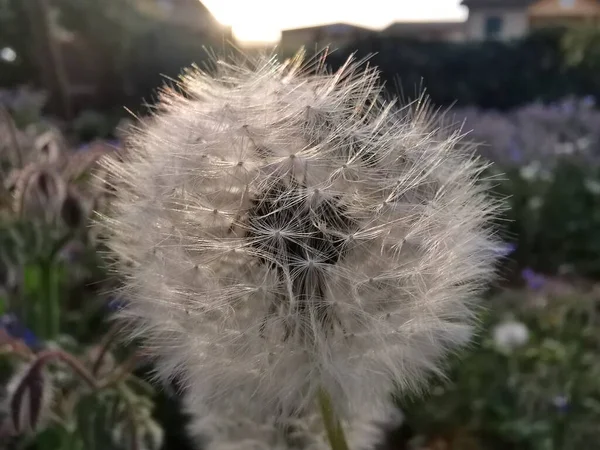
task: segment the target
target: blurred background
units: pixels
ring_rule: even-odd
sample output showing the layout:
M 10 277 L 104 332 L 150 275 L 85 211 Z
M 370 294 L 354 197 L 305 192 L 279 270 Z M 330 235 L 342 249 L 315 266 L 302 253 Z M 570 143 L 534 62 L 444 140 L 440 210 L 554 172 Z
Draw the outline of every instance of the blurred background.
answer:
M 100 238 L 90 218 L 110 205 L 111 194 L 97 160 L 104 154 L 118 151 L 134 116 L 145 116 L 151 109 L 159 86 L 174 79 L 190 64 L 204 65 L 214 53 L 272 51 L 281 58 L 290 57 L 302 46 L 312 55 L 329 45 L 328 65 L 335 70 L 353 53 L 379 67 L 390 93 L 414 100 L 424 88 L 435 106 L 445 113 L 447 126 L 463 127 L 468 139 L 480 144 L 479 152 L 494 163 L 487 175 L 494 177 L 496 194 L 508 198 L 509 208 L 497 222 L 506 243 L 499 280 L 486 295 L 480 326 L 473 346 L 450 361 L 447 380 L 432 379 L 433 388 L 420 398 L 397 398 L 404 420 L 390 428 L 380 449 L 457 450 L 600 450 L 600 147 L 600 0 L 372 0 L 368 2 L 332 0 L 289 2 L 267 0 L 0 0 L 0 353 L 0 449 L 189 449 L 193 445 L 185 436 L 185 420 L 176 394 L 177 386 L 157 386 L 150 384 L 150 368 L 134 343 L 126 347 L 118 343 L 105 318 L 125 301 L 114 292 L 118 282 L 107 275 Z

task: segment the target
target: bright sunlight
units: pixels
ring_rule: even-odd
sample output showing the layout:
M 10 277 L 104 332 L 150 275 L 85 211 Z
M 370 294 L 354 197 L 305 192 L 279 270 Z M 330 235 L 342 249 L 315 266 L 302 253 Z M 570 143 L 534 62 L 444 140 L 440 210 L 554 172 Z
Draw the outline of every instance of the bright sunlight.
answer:
M 408 0 L 398 0 L 394 2 L 387 0 L 370 0 L 366 2 L 355 0 L 305 0 L 301 2 L 276 0 L 203 0 L 203 4 L 210 9 L 213 14 L 221 23 L 231 26 L 236 39 L 245 42 L 275 42 L 279 39 L 281 30 L 336 22 L 346 22 L 374 28 L 382 28 L 395 21 L 442 20 L 456 20 L 465 18 L 466 13 L 460 5 L 460 0 L 422 0 L 415 2 Z

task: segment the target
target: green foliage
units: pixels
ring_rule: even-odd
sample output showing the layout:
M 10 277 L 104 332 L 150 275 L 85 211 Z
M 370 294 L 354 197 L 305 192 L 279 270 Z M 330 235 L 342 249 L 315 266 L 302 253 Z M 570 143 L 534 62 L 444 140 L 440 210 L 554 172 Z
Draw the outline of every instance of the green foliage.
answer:
M 107 111 L 125 105 L 136 109 L 142 101 L 150 101 L 156 89 L 164 83 L 166 77 L 176 78 L 183 69 L 194 63 L 200 63 L 208 57 L 205 48 L 216 45 L 209 33 L 184 27 L 162 19 L 140 9 L 141 0 L 110 0 L 99 2 L 92 0 L 57 0 L 56 5 L 61 26 L 76 36 L 78 45 L 84 50 L 82 54 L 76 53 L 71 54 L 69 49 L 65 50 L 67 59 L 75 60 L 67 67 L 71 77 L 76 79 L 87 78 L 79 70 L 77 61 L 93 68 L 93 75 L 87 77 L 89 82 L 95 86 L 96 94 L 85 106 Z
M 114 125 L 107 116 L 96 111 L 90 110 L 85 110 L 75 118 L 72 124 L 73 131 L 77 136 L 80 141 L 85 142 L 91 141 L 94 139 L 104 139 L 109 138 L 114 129 Z
M 101 145 L 91 146 L 86 153 L 75 152 L 66 146 L 66 139 L 55 130 L 37 135 L 39 124 L 25 121 L 28 131 L 21 129 L 14 117 L 32 117 L 20 114 L 22 102 L 14 102 L 0 123 L 3 169 L 11 175 L 4 180 L 2 214 L 0 221 L 0 382 L 0 439 L 15 449 L 113 450 L 138 449 L 158 450 L 162 446 L 163 432 L 154 417 L 154 390 L 133 372 L 140 367 L 137 349 L 116 345 L 117 328 L 113 326 L 106 332 L 107 299 L 98 293 L 106 276 L 89 220 L 91 208 L 101 208 L 104 192 L 92 183 L 100 174 L 94 172 L 96 160 L 107 150 Z
M 104 277 L 101 263 L 94 250 L 78 243 L 75 234 L 70 230 L 52 228 L 45 224 L 22 220 L 13 222 L 0 224 L 0 263 L 5 276 L 0 285 L 0 289 L 6 308 L 19 316 L 38 337 L 51 340 L 56 338 L 61 331 L 71 327 L 73 319 L 69 320 L 70 306 L 76 300 L 76 296 L 83 294 L 89 296 L 87 315 L 91 316 L 98 313 L 99 301 L 93 298 L 97 294 L 88 286 L 90 282 Z
M 123 69 L 127 58 L 132 50 L 132 45 L 136 38 L 150 23 L 139 13 L 134 0 L 107 0 L 100 2 L 89 0 L 56 0 L 55 5 L 59 13 L 59 23 L 68 30 L 77 34 L 78 38 L 83 39 L 95 50 L 99 52 L 98 57 L 111 56 L 110 60 L 114 65 L 113 70 Z
M 0 90 L 0 103 L 11 115 L 17 128 L 25 128 L 31 125 L 38 125 L 42 120 L 42 111 L 46 101 L 46 96 L 40 92 L 25 88 L 21 88 L 16 90 Z
M 102 94 L 114 96 L 121 94 L 129 67 L 129 60 L 135 52 L 134 44 L 145 31 L 153 26 L 152 22 L 138 11 L 135 0 L 108 0 L 100 2 L 92 0 L 57 0 L 56 5 L 60 25 L 77 36 L 77 40 L 82 42 L 87 50 L 93 52 L 95 74 L 94 77 Z M 71 75 L 77 77 L 77 72 Z
M 520 269 L 530 267 L 547 274 L 576 274 L 583 277 L 597 279 L 600 275 L 600 237 L 597 232 L 600 227 L 600 168 L 585 161 L 570 157 L 564 157 L 559 159 L 554 167 L 550 169 L 541 168 L 534 162 L 522 167 L 496 167 L 494 174 L 497 178 L 501 172 L 503 176 L 497 184 L 496 191 L 499 197 L 505 198 L 509 208 L 502 217 L 499 224 L 503 230 L 504 237 L 514 245 L 515 249 L 510 256 L 514 275 L 518 275 Z
M 4 339 L 4 355 L 0 354 L 11 363 L 13 369 L 9 384 L 7 399 L 3 402 L 5 413 L 3 428 L 9 430 L 17 449 L 87 449 L 118 450 L 142 448 L 158 450 L 162 443 L 162 430 L 152 416 L 154 405 L 152 388 L 131 372 L 138 357 L 134 354 L 122 360 L 112 346 L 115 333 L 113 328 L 98 345 L 89 347 L 65 337 L 49 350 L 33 351 L 15 339 Z
M 569 65 L 577 67 L 580 66 L 590 70 L 598 70 L 600 67 L 600 27 L 596 26 L 583 26 L 570 29 L 563 37 L 562 42 L 562 47 L 566 56 L 566 60 Z
M 570 286 L 558 281 L 549 281 L 543 291 L 507 291 L 490 301 L 489 310 L 480 330 L 480 334 L 473 348 L 454 363 L 449 377 L 451 381 L 438 383 L 426 401 L 407 404 L 405 409 L 412 425 L 421 436 L 453 436 L 459 430 L 471 436 L 479 444 L 473 448 L 486 450 L 512 448 L 527 450 L 548 450 L 588 448 L 590 443 L 599 441 L 600 435 L 600 364 L 597 356 L 600 351 L 600 324 L 596 312 L 600 298 L 598 291 Z M 529 331 L 529 339 L 521 346 L 508 350 L 499 347 L 492 330 L 504 321 L 508 316 L 525 324 Z M 448 449 L 459 450 L 463 447 L 448 445 Z

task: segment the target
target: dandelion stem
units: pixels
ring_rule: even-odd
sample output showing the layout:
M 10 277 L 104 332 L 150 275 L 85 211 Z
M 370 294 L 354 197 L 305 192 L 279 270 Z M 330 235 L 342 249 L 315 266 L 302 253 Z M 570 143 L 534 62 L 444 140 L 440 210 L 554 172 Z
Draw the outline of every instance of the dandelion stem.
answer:
M 349 448 L 345 438 L 342 426 L 333 409 L 331 399 L 329 395 L 323 388 L 319 390 L 318 398 L 320 409 L 328 439 L 332 450 L 348 450 Z

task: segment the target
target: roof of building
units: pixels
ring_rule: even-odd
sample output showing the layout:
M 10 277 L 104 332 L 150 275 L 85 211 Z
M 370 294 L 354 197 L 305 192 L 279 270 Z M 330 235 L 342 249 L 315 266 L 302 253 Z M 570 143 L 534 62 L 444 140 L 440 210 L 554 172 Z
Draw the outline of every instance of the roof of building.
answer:
M 382 34 L 387 35 L 396 34 L 394 35 L 403 34 L 410 34 L 420 32 L 430 32 L 435 31 L 444 32 L 463 31 L 465 23 L 464 21 L 434 21 L 432 22 L 397 22 L 393 23 L 383 30 Z
M 527 7 L 536 2 L 538 0 L 462 0 L 461 4 L 468 7 L 477 6 L 499 6 L 508 7 L 512 6 L 523 7 Z
M 297 32 L 301 32 L 313 30 L 319 30 L 327 31 L 333 33 L 344 33 L 350 31 L 360 30 L 365 31 L 373 31 L 375 30 L 366 27 L 357 25 L 339 22 L 340 23 L 332 23 L 319 25 L 315 26 L 290 29 L 283 30 L 281 34 L 285 34 Z

